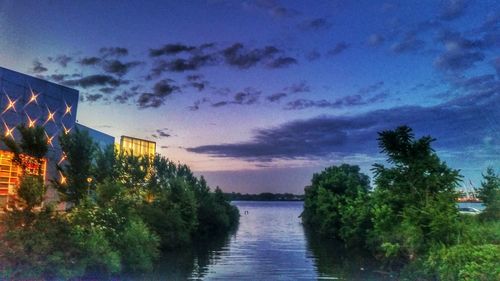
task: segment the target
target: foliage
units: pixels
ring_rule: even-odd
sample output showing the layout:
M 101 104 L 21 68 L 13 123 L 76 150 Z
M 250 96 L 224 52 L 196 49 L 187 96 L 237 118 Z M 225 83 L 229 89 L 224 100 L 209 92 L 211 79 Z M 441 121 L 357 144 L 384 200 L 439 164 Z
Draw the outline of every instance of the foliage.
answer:
M 478 280 L 500 280 L 500 245 L 489 244 L 475 245 L 461 244 L 449 247 L 441 247 L 434 249 L 430 253 L 426 262 L 426 267 L 430 270 L 434 270 L 439 279 L 444 281 L 451 280 L 475 281 Z
M 89 192 L 90 186 L 89 178 L 90 180 L 92 175 L 93 160 L 97 146 L 89 135 L 87 131 L 75 129 L 73 133 L 63 134 L 60 137 L 60 144 L 62 149 L 66 156 L 66 163 L 58 167 L 61 173 L 66 179 L 66 183 L 54 182 L 64 200 L 72 203 L 77 204 L 84 198 L 85 194 Z
M 483 175 L 484 180 L 482 182 L 480 188 L 476 190 L 478 197 L 483 203 L 485 205 L 485 209 L 480 216 L 488 220 L 500 220 L 500 175 L 496 174 L 492 167 L 489 167 Z
M 36 205 L 41 205 L 46 191 L 46 187 L 41 176 L 31 175 L 25 175 L 20 178 L 20 182 L 19 187 L 17 191 L 19 198 L 21 198 L 25 206 L 25 211 L 30 212 Z
M 304 211 L 302 215 L 304 222 L 311 227 L 317 229 L 320 234 L 333 238 L 342 240 L 349 244 L 355 245 L 360 241 L 364 241 L 365 232 L 369 225 L 369 214 L 366 202 L 368 200 L 369 182 L 368 176 L 361 173 L 359 167 L 344 164 L 340 166 L 333 166 L 326 169 L 321 173 L 313 175 L 312 184 L 305 189 L 305 194 Z
M 381 252 L 384 256 L 393 259 L 403 258 L 411 260 L 426 252 L 433 244 L 442 243 L 448 245 L 456 241 L 458 229 L 458 213 L 455 201 L 457 195 L 455 189 L 456 185 L 460 179 L 458 171 L 450 169 L 445 163 L 440 160 L 431 148 L 432 138 L 427 136 L 416 140 L 411 129 L 404 126 L 391 131 L 380 132 L 379 144 L 383 153 L 387 154 L 391 167 L 386 167 L 380 164 L 374 164 L 375 181 L 376 187 L 372 197 L 373 209 L 373 228 L 370 232 L 368 243 L 376 252 Z M 393 251 L 397 249 L 397 254 Z M 395 245 L 390 247 L 386 245 Z
M 26 166 L 33 160 L 37 164 L 39 169 L 38 173 L 40 174 L 43 159 L 48 151 L 48 145 L 45 133 L 44 128 L 39 126 L 31 127 L 27 127 L 24 125 L 17 126 L 17 128 L 21 135 L 20 142 L 16 143 L 14 139 L 10 137 L 2 136 L 1 139 L 9 149 L 15 154 L 13 159 L 16 164 L 20 166 L 23 171 L 26 171 Z M 30 156 L 27 158 L 21 156 L 23 155 Z

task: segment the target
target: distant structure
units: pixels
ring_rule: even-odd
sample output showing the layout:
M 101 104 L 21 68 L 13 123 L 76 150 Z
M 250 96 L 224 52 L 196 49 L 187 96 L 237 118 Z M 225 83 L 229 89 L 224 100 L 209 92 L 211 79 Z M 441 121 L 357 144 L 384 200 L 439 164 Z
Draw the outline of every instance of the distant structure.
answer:
M 63 180 L 57 169 L 57 164 L 64 164 L 65 158 L 59 143 L 59 135 L 70 132 L 77 127 L 81 130 L 87 130 L 90 136 L 101 145 L 114 144 L 114 137 L 110 136 L 98 131 L 76 123 L 76 119 L 79 97 L 78 91 L 73 89 L 0 67 L 0 135 L 19 141 L 20 135 L 16 127 L 23 124 L 28 127 L 41 126 L 45 129 L 49 149 L 41 171 L 46 182 Z M 0 144 L 0 208 L 8 202 L 10 197 L 15 195 L 19 177 L 21 176 L 21 169 L 11 162 L 13 155 L 1 141 Z M 47 195 L 49 200 L 56 198 L 56 192 L 50 188 Z M 39 167 L 33 167 L 29 168 L 37 172 Z
M 120 145 L 119 149 L 128 153 L 134 156 L 154 156 L 156 153 L 156 142 L 151 141 L 143 139 L 136 138 L 128 136 L 121 136 L 120 141 Z

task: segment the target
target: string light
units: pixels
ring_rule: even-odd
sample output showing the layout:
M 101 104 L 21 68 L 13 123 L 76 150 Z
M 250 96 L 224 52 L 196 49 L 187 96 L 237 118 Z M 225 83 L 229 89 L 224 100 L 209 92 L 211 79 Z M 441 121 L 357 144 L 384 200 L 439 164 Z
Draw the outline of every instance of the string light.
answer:
M 64 133 L 65 134 L 71 133 L 70 132 L 72 128 L 66 128 L 64 124 L 62 124 L 63 129 Z
M 4 136 L 6 137 L 10 137 L 13 138 L 13 132 L 15 128 L 16 127 L 10 128 L 9 127 L 5 122 L 5 121 L 3 122 L 5 127 L 5 132 Z
M 28 127 L 31 128 L 35 127 L 36 123 L 38 119 L 31 119 L 29 115 L 28 114 L 27 112 L 26 114 L 28 121 Z
M 47 106 L 48 116 L 47 114 L 47 119 L 44 124 L 44 125 L 51 121 L 55 122 L 55 115 L 56 111 L 51 112 L 49 108 Z
M 72 106 L 69 106 L 65 101 L 65 105 L 66 107 L 65 112 L 63 116 L 67 115 L 67 114 L 71 115 L 71 112 Z
M 59 166 L 64 160 L 66 160 L 67 157 L 65 153 L 63 151 L 60 161 L 58 163 Z
M 48 144 L 52 147 L 53 147 L 53 143 L 52 142 L 55 136 L 55 135 L 51 137 L 45 132 L 45 134 L 47 138 L 47 144 Z
M 6 94 L 5 94 L 8 100 L 7 106 L 2 113 L 3 114 L 9 110 L 12 109 L 16 112 L 17 112 L 15 106 L 15 105 L 17 101 L 18 100 L 11 100 L 11 98 Z
M 28 105 L 34 102 L 34 103 L 38 104 L 38 103 L 37 99 L 40 94 L 41 93 L 35 94 L 35 92 L 31 89 L 30 88 L 31 96 L 27 104 L 25 105 Z

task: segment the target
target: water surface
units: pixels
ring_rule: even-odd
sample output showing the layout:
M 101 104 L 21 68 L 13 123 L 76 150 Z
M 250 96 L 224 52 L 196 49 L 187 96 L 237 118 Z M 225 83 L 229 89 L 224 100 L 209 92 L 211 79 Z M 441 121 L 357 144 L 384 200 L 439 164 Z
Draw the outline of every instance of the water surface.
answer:
M 303 209 L 303 202 L 263 202 L 242 201 L 233 203 L 239 208 L 241 215 L 239 227 L 230 235 L 198 242 L 191 248 L 181 252 L 173 253 L 163 258 L 156 271 L 150 278 L 161 280 L 295 280 L 389 280 L 389 275 L 376 271 L 370 256 L 358 253 L 346 252 L 342 245 L 330 241 L 326 241 L 305 232 L 299 217 Z

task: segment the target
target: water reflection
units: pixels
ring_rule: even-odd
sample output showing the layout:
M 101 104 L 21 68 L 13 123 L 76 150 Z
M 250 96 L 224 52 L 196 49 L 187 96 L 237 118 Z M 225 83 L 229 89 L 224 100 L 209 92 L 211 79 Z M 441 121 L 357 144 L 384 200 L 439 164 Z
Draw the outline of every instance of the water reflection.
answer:
M 240 226 L 232 233 L 198 240 L 190 247 L 164 255 L 153 273 L 129 278 L 131 280 L 282 280 L 316 280 L 320 279 L 343 280 L 390 280 L 389 276 L 376 271 L 376 266 L 366 253 L 347 251 L 342 244 L 322 239 L 304 230 L 299 217 L 302 211 L 302 202 L 234 202 L 241 212 Z

